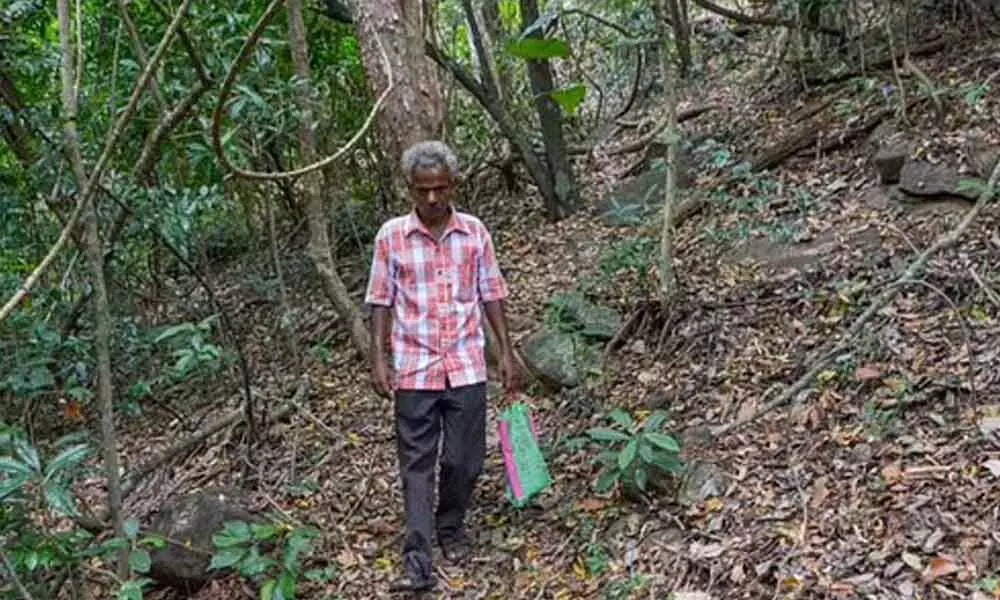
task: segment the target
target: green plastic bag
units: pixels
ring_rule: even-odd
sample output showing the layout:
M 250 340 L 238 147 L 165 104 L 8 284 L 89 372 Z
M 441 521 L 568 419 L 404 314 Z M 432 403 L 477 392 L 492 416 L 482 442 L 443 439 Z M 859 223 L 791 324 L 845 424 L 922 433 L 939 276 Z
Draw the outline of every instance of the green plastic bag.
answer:
M 546 463 L 538 443 L 537 432 L 529 407 L 521 402 L 517 402 L 501 413 L 498 425 L 500 442 L 507 478 L 506 497 L 519 509 L 527 505 L 538 495 L 551 486 L 552 480 Z

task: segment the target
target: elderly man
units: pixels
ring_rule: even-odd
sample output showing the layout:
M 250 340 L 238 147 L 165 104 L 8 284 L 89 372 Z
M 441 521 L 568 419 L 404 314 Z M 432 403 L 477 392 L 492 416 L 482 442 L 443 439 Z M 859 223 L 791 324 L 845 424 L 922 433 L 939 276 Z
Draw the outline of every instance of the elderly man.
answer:
M 420 591 L 433 588 L 436 582 L 431 566 L 432 536 L 435 532 L 444 558 L 457 563 L 468 555 L 472 547 L 463 525 L 475 485 L 483 468 L 485 449 L 487 367 L 484 355 L 483 311 L 499 338 L 500 374 L 507 392 L 520 390 L 520 375 L 509 340 L 504 310 L 508 289 L 497 262 L 490 233 L 478 218 L 458 211 L 452 205 L 458 168 L 457 158 L 448 146 L 435 140 L 416 144 L 403 153 L 402 162 L 413 210 L 383 224 L 376 237 L 366 301 L 372 308 L 371 377 L 378 394 L 395 400 L 395 424 L 405 509 L 406 529 L 403 551 L 404 576 L 391 587 L 395 591 Z M 436 510 L 434 505 L 435 481 L 439 442 L 441 446 Z M 391 322 L 391 368 L 387 360 L 385 343 Z

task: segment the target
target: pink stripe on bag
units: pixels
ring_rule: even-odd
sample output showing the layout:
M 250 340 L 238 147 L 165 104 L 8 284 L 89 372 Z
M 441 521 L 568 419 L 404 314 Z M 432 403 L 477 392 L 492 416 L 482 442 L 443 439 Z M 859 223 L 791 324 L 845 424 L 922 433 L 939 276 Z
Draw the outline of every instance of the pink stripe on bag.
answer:
M 499 424 L 499 432 L 503 456 L 505 464 L 506 472 L 511 489 L 515 498 L 520 500 L 524 495 L 511 441 L 509 422 L 501 420 Z

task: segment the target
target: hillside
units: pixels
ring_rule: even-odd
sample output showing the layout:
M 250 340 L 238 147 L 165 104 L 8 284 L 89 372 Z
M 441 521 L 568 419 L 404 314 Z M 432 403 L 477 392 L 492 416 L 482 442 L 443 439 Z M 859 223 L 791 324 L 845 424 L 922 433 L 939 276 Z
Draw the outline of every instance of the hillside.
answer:
M 957 181 L 991 174 L 975 161 L 1000 149 L 1000 104 L 989 86 L 1000 66 L 997 41 L 963 40 L 945 30 L 941 48 L 912 60 L 939 89 L 939 100 L 913 103 L 903 115 L 881 114 L 886 95 L 838 82 L 799 92 L 767 89 L 749 98 L 746 83 L 730 73 L 688 92 L 681 109 L 711 104 L 714 109 L 685 123 L 690 182 L 685 194 L 704 203 L 677 227 L 675 265 L 683 292 L 666 314 L 658 308 L 650 281 L 656 262 L 657 225 L 608 226 L 608 198 L 643 197 L 618 188 L 641 154 L 607 157 L 599 151 L 577 163 L 590 208 L 554 225 L 544 221 L 529 187 L 509 193 L 490 170 L 480 175 L 462 207 L 482 217 L 493 232 L 514 295 L 510 306 L 516 339 L 523 341 L 553 317 L 553 295 L 583 290 L 596 301 L 621 313 L 623 327 L 602 377 L 560 392 L 537 386 L 530 392 L 557 484 L 533 508 L 518 513 L 503 498 L 503 474 L 498 455 L 492 454 L 474 517 L 479 550 L 474 564 L 464 569 L 441 567 L 445 598 L 665 597 L 672 590 L 678 598 L 845 597 L 911 598 L 991 597 L 1000 568 L 997 544 L 1000 403 L 996 379 L 1000 252 L 997 211 L 988 205 L 953 245 L 930 258 L 926 268 L 852 337 L 844 332 L 919 252 L 957 227 L 974 204 L 975 193 L 956 189 Z M 324 531 L 316 563 L 334 568 L 337 577 L 306 598 L 372 598 L 394 572 L 400 507 L 390 409 L 369 391 L 365 363 L 350 350 L 329 309 L 312 301 L 319 293 L 303 262 L 285 265 L 302 345 L 330 348 L 330 355 L 310 363 L 311 393 L 254 448 L 260 465 L 254 504 Z M 679 496 L 672 485 L 641 500 L 594 496 L 591 454 L 579 440 L 613 406 L 643 414 L 665 408 L 695 470 Z M 228 309 L 248 340 L 261 400 L 277 409 L 299 386 L 272 324 L 279 318 L 274 290 L 253 289 L 270 277 L 268 266 L 248 272 L 240 262 L 217 276 Z M 156 507 L 164 494 L 235 480 L 237 473 L 213 465 L 239 461 L 238 433 L 179 460 L 134 494 L 132 510 Z M 785 405 L 714 440 L 707 428 L 745 418 L 787 389 L 841 338 L 849 345 Z M 768 169 L 731 176 L 738 161 L 754 162 L 802 132 L 820 136 Z M 174 441 L 177 424 L 165 422 L 157 435 L 144 423 L 130 442 L 132 459 Z M 891 144 L 906 144 L 902 181 L 885 185 L 873 157 Z M 238 598 L 237 579 L 221 579 L 202 591 L 197 598 Z M 894 85 L 891 72 L 872 73 L 869 85 L 877 90 Z M 217 396 L 205 391 L 210 413 L 218 414 Z M 626 129 L 615 143 L 645 133 Z M 941 178 L 948 189 L 926 190 Z

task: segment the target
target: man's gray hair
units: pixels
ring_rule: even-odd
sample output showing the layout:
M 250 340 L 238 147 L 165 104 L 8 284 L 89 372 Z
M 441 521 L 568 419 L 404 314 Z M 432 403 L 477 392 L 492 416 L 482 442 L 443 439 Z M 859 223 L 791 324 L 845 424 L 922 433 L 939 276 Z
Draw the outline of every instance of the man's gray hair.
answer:
M 418 169 L 425 169 L 446 168 L 454 178 L 459 176 L 459 165 L 457 156 L 448 145 L 440 141 L 431 140 L 419 142 L 409 147 L 402 155 L 401 164 L 405 177 L 409 181 L 412 177 L 414 171 Z

